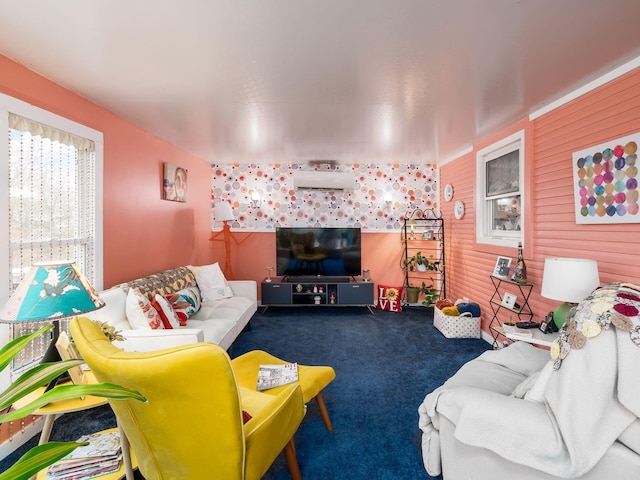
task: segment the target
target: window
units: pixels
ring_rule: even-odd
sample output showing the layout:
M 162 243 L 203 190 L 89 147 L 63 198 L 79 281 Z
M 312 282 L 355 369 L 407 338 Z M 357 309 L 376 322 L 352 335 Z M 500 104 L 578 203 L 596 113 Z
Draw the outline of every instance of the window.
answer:
M 0 219 L 7 228 L 0 229 L 0 261 L 1 271 L 10 272 L 0 287 L 0 303 L 4 304 L 34 262 L 54 260 L 73 260 L 97 289 L 102 287 L 102 204 L 101 200 L 102 170 L 102 134 L 96 131 L 5 96 L 0 96 L 0 126 L 6 133 L 0 147 L 0 165 L 4 172 L 0 177 L 1 189 L 9 194 L 0 198 Z M 41 358 L 49 339 L 43 337 L 30 343 L 14 361 L 14 375 Z M 14 325 L 0 336 L 0 340 L 6 340 L 38 329 L 38 324 Z
M 477 183 L 476 187 L 478 211 L 476 229 L 476 239 L 478 243 L 515 247 L 523 240 L 524 219 L 523 212 L 524 190 L 524 132 L 520 131 L 515 134 L 482 150 L 478 151 L 476 159 L 477 165 Z

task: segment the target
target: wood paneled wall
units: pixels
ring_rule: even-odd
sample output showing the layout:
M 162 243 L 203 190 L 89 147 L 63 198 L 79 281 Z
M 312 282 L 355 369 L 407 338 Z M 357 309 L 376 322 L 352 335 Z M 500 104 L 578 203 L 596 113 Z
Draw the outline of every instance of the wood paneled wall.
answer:
M 529 281 L 535 285 L 530 301 L 537 322 L 558 303 L 539 296 L 545 257 L 565 257 L 597 259 L 602 283 L 613 281 L 629 281 L 640 284 L 640 224 L 582 225 L 575 224 L 572 159 L 573 152 L 640 131 L 640 71 L 634 71 L 532 121 L 522 121 L 475 146 L 473 151 L 441 167 L 441 187 L 450 182 L 454 187 L 454 201 L 441 204 L 447 227 L 446 253 L 447 257 L 447 283 L 450 298 L 468 297 L 482 306 L 483 330 L 488 331 L 487 326 L 492 316 L 489 300 L 493 291 L 489 276 L 493 269 L 497 255 L 516 257 L 516 250 L 490 247 L 475 243 L 475 164 L 477 151 L 521 129 L 525 128 L 526 178 L 525 211 L 527 215 L 525 226 L 525 257 L 527 264 Z M 463 200 L 466 207 L 465 217 L 461 220 L 453 219 L 453 204 L 455 200 Z

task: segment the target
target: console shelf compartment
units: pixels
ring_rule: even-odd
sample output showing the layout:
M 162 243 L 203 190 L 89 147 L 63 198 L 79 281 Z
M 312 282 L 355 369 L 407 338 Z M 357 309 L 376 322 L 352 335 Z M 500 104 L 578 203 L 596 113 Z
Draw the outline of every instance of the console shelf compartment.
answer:
M 373 312 L 371 308 L 374 302 L 374 282 L 355 281 L 330 283 L 324 282 L 321 278 L 313 283 L 306 283 L 284 282 L 275 279 L 271 282 L 261 282 L 261 303 L 265 311 L 271 306 L 362 306 L 367 307 L 372 314 Z

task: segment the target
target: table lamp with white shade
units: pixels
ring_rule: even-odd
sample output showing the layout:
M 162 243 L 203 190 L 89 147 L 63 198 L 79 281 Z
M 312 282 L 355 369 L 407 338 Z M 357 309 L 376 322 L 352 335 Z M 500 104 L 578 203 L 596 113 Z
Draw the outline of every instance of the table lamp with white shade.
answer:
M 409 238 L 410 240 L 414 240 L 415 238 L 415 228 L 417 225 L 417 223 L 415 219 L 414 218 L 410 218 L 407 222 L 407 226 L 408 224 L 410 228 L 410 234 Z
M 235 279 L 231 263 L 231 239 L 237 244 L 241 243 L 233 235 L 230 229 L 229 221 L 233 221 L 234 217 L 231 205 L 225 201 L 220 201 L 215 204 L 213 210 L 213 217 L 215 222 L 223 222 L 222 234 L 225 247 L 225 258 L 224 273 L 226 278 L 230 280 Z M 216 240 L 220 232 L 214 235 L 209 239 L 212 241 Z
M 65 318 L 89 312 L 103 307 L 105 304 L 96 291 L 74 263 L 70 262 L 45 262 L 34 264 L 22 280 L 3 309 L 0 313 L 0 323 L 36 323 L 52 322 L 54 326 L 51 342 L 43 358 L 42 362 L 52 362 L 62 360 L 55 345 L 59 335 L 59 328 L 58 321 Z
M 589 259 L 563 258 L 546 258 L 544 266 L 541 295 L 546 298 L 563 302 L 554 310 L 553 319 L 558 329 L 563 326 L 571 309 L 584 299 L 595 289 L 600 285 L 597 261 Z

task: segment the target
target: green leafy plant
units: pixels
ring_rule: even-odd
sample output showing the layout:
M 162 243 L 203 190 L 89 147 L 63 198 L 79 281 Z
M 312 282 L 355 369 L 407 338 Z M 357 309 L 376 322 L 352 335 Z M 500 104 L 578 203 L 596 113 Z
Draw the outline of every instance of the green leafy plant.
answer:
M 436 260 L 435 262 L 432 255 L 428 257 L 422 255 L 420 251 L 417 251 L 412 257 L 405 259 L 403 265 L 406 270 L 413 271 L 420 268 L 418 266 L 424 266 L 425 271 L 438 271 L 440 262 Z
M 432 284 L 428 285 L 423 281 L 420 289 L 420 293 L 426 297 L 421 303 L 425 306 L 430 306 L 434 304 L 439 298 L 440 294 L 438 290 L 434 288 Z
M 411 283 L 405 284 L 405 288 L 407 295 L 407 303 L 416 303 L 420 295 L 424 295 L 424 299 L 421 303 L 425 306 L 431 306 L 439 299 L 440 295 L 439 291 L 431 284 L 428 285 L 424 282 L 422 282 L 421 286 L 416 286 Z
M 70 360 L 40 364 L 30 369 L 13 382 L 4 392 L 0 393 L 0 411 L 7 412 L 0 415 L 0 423 L 19 419 L 29 415 L 41 407 L 52 402 L 77 398 L 88 395 L 114 399 L 132 398 L 145 402 L 145 398 L 135 391 L 112 384 L 104 383 L 81 385 L 61 385 L 55 387 L 28 404 L 16 410 L 11 410 L 11 406 L 18 400 L 48 383 L 71 368 L 83 364 L 82 360 Z M 30 449 L 16 463 L 0 474 L 0 480 L 25 480 L 64 457 L 78 447 L 87 444 L 86 442 L 49 442 Z M 53 325 L 48 325 L 35 332 L 15 339 L 0 349 L 0 370 L 4 370 L 18 353 L 33 339 L 53 328 Z
M 107 339 L 112 342 L 117 340 L 123 342 L 124 338 L 121 332 L 107 322 L 96 321 L 94 321 L 101 329 L 101 330 Z

